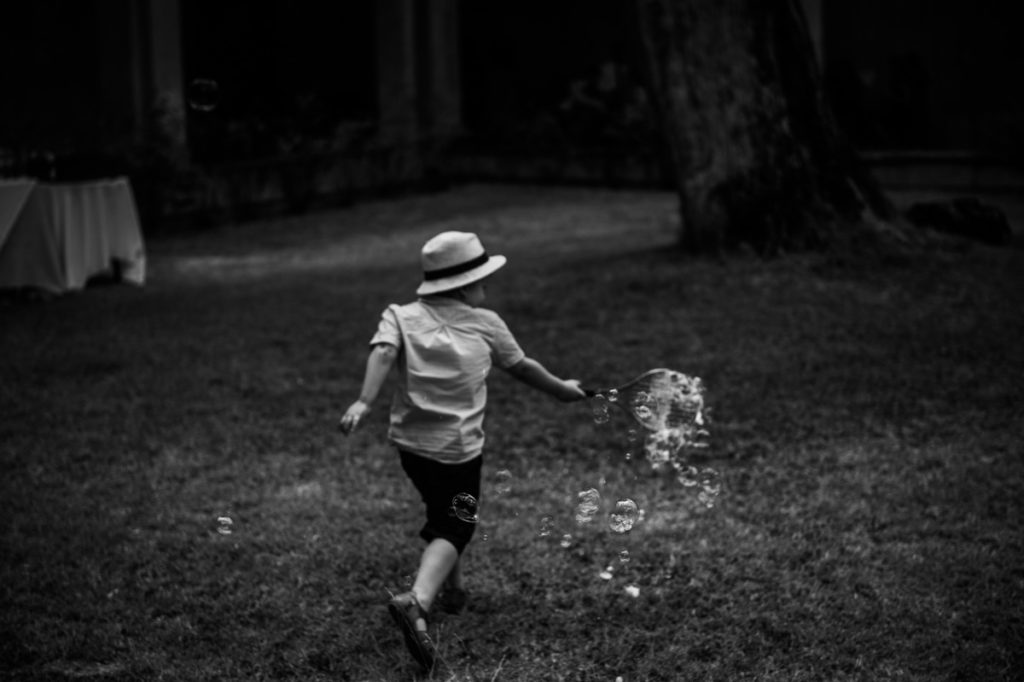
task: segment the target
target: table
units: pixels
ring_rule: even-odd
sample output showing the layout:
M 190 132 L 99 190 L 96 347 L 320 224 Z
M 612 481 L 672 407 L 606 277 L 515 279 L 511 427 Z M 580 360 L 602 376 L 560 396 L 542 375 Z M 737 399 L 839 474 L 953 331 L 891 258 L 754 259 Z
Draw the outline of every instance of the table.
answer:
M 81 289 L 95 275 L 116 274 L 123 281 L 142 286 L 145 280 L 145 251 L 136 208 L 128 178 L 118 178 L 78 183 L 42 183 L 28 178 L 0 179 L 0 288 L 35 288 L 57 293 Z

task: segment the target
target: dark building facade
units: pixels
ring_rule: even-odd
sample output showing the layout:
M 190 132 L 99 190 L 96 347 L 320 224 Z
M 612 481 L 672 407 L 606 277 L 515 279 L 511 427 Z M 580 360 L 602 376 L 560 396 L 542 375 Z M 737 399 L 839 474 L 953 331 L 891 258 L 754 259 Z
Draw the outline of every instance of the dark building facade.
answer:
M 390 173 L 410 177 L 444 164 L 447 154 L 478 159 L 461 170 L 500 176 L 501 164 L 482 164 L 479 159 L 489 156 L 565 154 L 586 160 L 586 150 L 656 146 L 643 86 L 643 68 L 628 0 L 480 2 L 453 0 L 298 0 L 288 3 L 252 3 L 241 0 L 35 0 L 9 6 L 0 33 L 4 103 L 0 110 L 0 160 L 8 170 L 65 176 L 109 172 L 118 153 L 172 156 L 175 163 L 210 168 L 282 158 L 374 155 L 393 150 L 377 171 L 380 182 Z M 803 0 L 834 110 L 855 144 L 872 158 L 983 159 L 1015 165 L 1024 153 L 1024 97 L 1012 82 L 1024 63 L 1024 50 L 1007 30 L 1009 5 L 992 0 L 980 0 L 968 9 L 951 0 L 837 3 Z

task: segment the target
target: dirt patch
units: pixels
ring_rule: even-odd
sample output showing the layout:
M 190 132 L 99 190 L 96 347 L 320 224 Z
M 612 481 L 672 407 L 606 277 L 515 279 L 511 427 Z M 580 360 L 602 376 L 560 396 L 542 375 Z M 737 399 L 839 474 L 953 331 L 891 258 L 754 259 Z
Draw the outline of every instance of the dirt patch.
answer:
M 384 202 L 367 203 L 354 208 L 224 227 L 195 238 L 179 236 L 150 244 L 151 281 L 247 280 L 280 274 L 342 269 L 350 271 L 366 268 L 407 266 L 418 270 L 418 251 L 426 239 L 443 230 L 476 231 L 490 251 L 527 259 L 536 254 L 610 254 L 671 244 L 676 236 L 675 196 L 663 192 L 615 191 L 569 188 L 506 187 L 485 185 L 470 185 L 439 194 L 412 196 Z

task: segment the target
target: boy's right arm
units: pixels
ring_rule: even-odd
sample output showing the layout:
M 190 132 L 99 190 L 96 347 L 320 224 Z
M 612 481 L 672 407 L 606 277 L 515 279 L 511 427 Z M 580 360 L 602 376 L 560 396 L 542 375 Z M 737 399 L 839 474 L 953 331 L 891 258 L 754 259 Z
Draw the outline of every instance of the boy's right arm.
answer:
M 393 345 L 386 343 L 379 343 L 374 346 L 368 357 L 362 389 L 359 398 L 347 410 L 339 422 L 339 427 L 343 433 L 347 435 L 356 429 L 364 416 L 370 412 L 372 404 L 377 397 L 398 354 L 398 349 Z

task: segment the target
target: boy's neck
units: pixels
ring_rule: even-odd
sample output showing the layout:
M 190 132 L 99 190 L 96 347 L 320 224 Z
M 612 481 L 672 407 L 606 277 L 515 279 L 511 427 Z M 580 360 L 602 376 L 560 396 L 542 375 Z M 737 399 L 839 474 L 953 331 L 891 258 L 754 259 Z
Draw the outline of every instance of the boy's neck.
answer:
M 434 304 L 459 304 L 468 305 L 463 296 L 443 293 L 420 297 L 422 301 Z

